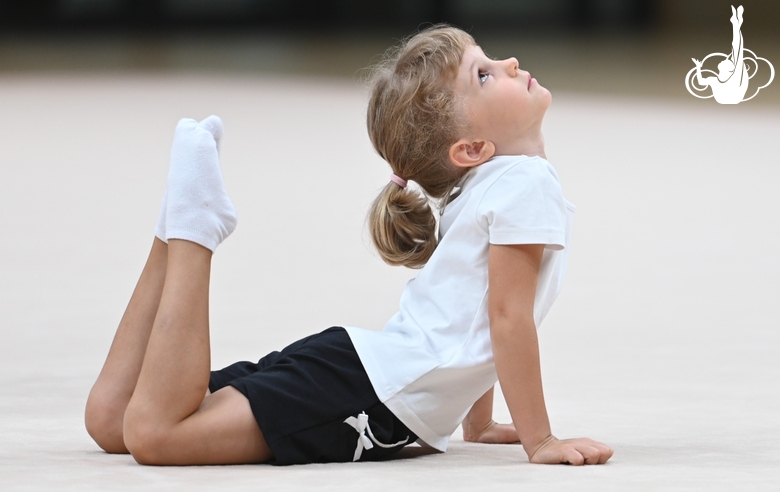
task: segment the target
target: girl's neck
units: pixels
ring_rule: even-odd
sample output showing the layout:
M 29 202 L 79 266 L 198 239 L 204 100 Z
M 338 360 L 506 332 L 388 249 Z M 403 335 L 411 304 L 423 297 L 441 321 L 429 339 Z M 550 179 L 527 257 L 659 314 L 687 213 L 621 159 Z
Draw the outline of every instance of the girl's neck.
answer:
M 543 133 L 539 132 L 517 140 L 516 140 L 510 144 L 496 149 L 496 155 L 515 155 L 538 156 L 546 159 L 544 140 Z

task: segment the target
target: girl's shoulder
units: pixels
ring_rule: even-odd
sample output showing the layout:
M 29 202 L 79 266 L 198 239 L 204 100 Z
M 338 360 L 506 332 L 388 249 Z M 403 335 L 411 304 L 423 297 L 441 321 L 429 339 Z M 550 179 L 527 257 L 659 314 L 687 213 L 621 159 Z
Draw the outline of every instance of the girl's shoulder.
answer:
M 487 234 L 491 244 L 544 244 L 554 249 L 563 248 L 567 221 L 567 206 L 556 171 L 548 161 L 540 157 L 516 156 L 501 156 L 490 163 L 493 169 L 487 168 L 490 175 L 481 191 L 476 211 L 476 221 Z
M 442 216 L 442 230 L 446 231 L 455 218 L 465 212 L 464 217 L 473 217 L 481 223 L 498 214 L 503 216 L 514 215 L 523 210 L 529 211 L 563 202 L 563 197 L 557 174 L 552 166 L 545 158 L 520 155 L 514 156 L 496 156 L 480 166 L 471 170 L 460 184 L 461 189 L 456 198 L 445 206 Z
M 556 195 L 562 194 L 559 177 L 553 166 L 544 158 L 537 156 L 496 156 L 481 166 L 475 176 L 476 184 L 482 182 L 482 196 L 496 195 L 497 199 L 516 199 L 526 197 L 530 198 L 538 197 L 540 193 L 552 193 Z

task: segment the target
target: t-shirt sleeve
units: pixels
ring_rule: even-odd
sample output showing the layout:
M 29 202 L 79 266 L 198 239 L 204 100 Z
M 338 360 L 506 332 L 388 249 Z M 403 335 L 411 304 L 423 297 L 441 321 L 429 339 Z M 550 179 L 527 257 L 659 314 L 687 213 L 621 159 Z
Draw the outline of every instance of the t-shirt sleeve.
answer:
M 504 172 L 486 191 L 477 209 L 477 219 L 480 226 L 489 234 L 489 243 L 498 245 L 515 244 L 544 244 L 547 248 L 559 250 L 564 248 L 566 231 L 566 204 L 555 169 L 545 160 L 539 157 L 520 161 Z

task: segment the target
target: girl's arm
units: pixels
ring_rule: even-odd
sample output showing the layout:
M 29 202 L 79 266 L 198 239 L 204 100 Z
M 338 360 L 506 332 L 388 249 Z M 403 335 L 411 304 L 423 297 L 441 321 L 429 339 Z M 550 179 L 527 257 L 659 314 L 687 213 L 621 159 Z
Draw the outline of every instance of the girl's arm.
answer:
M 463 435 L 464 440 L 468 442 L 475 442 L 497 444 L 519 443 L 519 440 L 513 424 L 499 424 L 494 421 L 492 417 L 493 413 L 493 405 L 494 389 L 492 386 L 485 394 L 476 401 L 462 423 Z
M 491 337 L 497 374 L 519 438 L 531 462 L 538 463 L 568 463 L 576 465 L 604 463 L 612 456 L 612 450 L 605 445 L 589 439 L 558 440 L 552 435 L 543 394 L 537 334 L 533 316 L 536 287 L 544 245 L 490 245 L 489 256 L 489 310 Z

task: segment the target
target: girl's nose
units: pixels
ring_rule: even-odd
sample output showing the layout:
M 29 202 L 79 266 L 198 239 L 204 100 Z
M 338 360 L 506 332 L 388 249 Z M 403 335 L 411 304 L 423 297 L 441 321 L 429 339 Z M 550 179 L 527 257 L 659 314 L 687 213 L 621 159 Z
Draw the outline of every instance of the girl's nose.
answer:
M 519 68 L 519 62 L 515 57 L 511 57 L 503 61 L 505 62 L 507 73 L 511 76 L 516 76 Z

